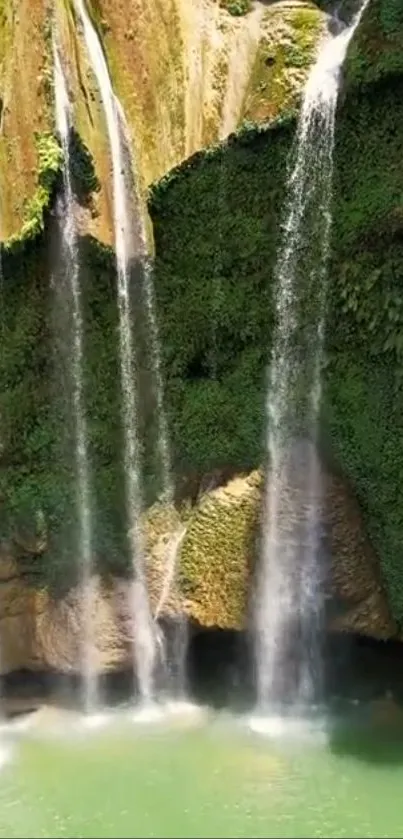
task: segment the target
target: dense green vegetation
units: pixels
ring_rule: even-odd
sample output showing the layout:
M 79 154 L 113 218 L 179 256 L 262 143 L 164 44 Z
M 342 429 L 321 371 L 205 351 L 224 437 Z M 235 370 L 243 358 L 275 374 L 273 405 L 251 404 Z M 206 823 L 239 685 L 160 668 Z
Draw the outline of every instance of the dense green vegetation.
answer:
M 403 9 L 395 0 L 375 0 L 369 5 L 356 41 L 352 46 L 346 70 L 346 94 L 338 115 L 335 182 L 334 249 L 331 270 L 331 284 L 328 382 L 325 405 L 326 424 L 333 450 L 341 468 L 350 476 L 365 513 L 369 532 L 381 560 L 392 606 L 399 621 L 403 619 L 403 381 L 403 177 L 400 134 L 403 117 Z M 396 61 L 400 51 L 400 76 Z
M 273 318 L 269 278 L 274 266 L 277 235 L 277 211 L 283 202 L 286 159 L 292 136 L 293 123 L 285 121 L 270 133 L 252 129 L 211 152 L 198 154 L 160 183 L 153 192 L 150 207 L 153 220 L 156 249 L 156 289 L 160 311 L 164 313 L 161 325 L 162 344 L 164 348 L 168 399 L 171 413 L 173 442 L 180 467 L 202 472 L 219 465 L 230 464 L 247 467 L 257 463 L 261 455 L 264 418 L 265 367 Z
M 252 7 L 251 0 L 219 0 L 221 6 L 227 10 L 231 15 L 236 16 L 241 16 L 248 13 Z
M 8 243 L 9 248 L 18 241 L 25 242 L 36 237 L 44 228 L 44 215 L 49 205 L 61 169 L 62 159 L 62 154 L 59 144 L 52 133 L 35 134 L 35 139 L 38 159 L 37 184 L 33 197 L 26 203 L 21 231 L 10 239 Z
M 403 172 L 399 134 L 403 119 L 403 75 L 398 77 L 393 46 L 403 35 L 403 26 L 392 2 L 373 1 L 363 22 L 363 30 L 349 57 L 346 70 L 346 92 L 339 111 L 336 144 L 333 249 L 330 271 L 329 321 L 322 431 L 324 449 L 350 480 L 361 503 L 370 536 L 378 552 L 395 616 L 403 621 L 403 391 L 403 297 L 401 278 L 403 271 Z M 270 280 L 274 263 L 290 131 L 287 125 L 265 133 L 252 133 L 212 153 L 197 156 L 154 190 L 151 205 L 156 237 L 158 302 L 164 314 L 163 327 L 168 392 L 176 450 L 184 466 L 206 470 L 223 463 L 242 467 L 258 463 L 262 453 L 265 369 L 269 354 L 272 317 Z M 376 38 L 381 73 L 372 52 L 367 66 L 369 36 Z
M 71 383 L 67 361 L 70 350 L 63 315 L 69 304 L 56 254 L 57 231 L 52 226 L 49 232 L 54 246 L 50 249 L 41 238 L 6 251 L 3 258 L 3 296 L 4 312 L 0 366 L 0 408 L 2 419 L 2 453 L 0 474 L 2 506 L 1 520 L 3 531 L 13 534 L 19 547 L 21 560 L 28 563 L 30 571 L 42 581 L 71 583 L 75 573 L 74 550 L 75 526 L 77 519 L 75 506 L 73 430 L 65 421 L 69 416 L 68 405 L 72 398 Z M 91 457 L 96 481 L 111 494 L 122 482 L 116 477 L 120 461 L 116 455 L 120 450 L 118 417 L 109 410 L 110 402 L 119 404 L 117 363 L 115 341 L 108 347 L 103 340 L 105 332 L 109 332 L 116 317 L 112 284 L 113 266 L 110 255 L 92 241 L 84 241 L 81 248 L 86 328 L 85 344 L 88 363 L 84 372 L 89 414 L 91 418 Z M 96 530 L 97 550 L 100 560 L 106 554 L 109 565 L 124 554 L 121 547 L 109 543 L 109 518 L 121 509 L 121 504 L 110 501 L 105 507 L 100 498 L 102 508 Z M 59 294 L 62 306 L 55 305 Z
M 0 536 L 12 537 L 18 558 L 37 584 L 50 584 L 59 593 L 75 582 L 77 571 L 77 539 L 78 527 L 73 400 L 71 363 L 73 338 L 68 326 L 71 298 L 60 254 L 58 224 L 49 215 L 46 220 L 46 236 L 15 243 L 2 252 L 2 351 L 0 355 L 0 414 L 1 418 L 0 489 Z M 118 349 L 118 320 L 114 253 L 89 237 L 80 240 L 79 254 L 83 315 L 85 325 L 83 381 L 89 443 L 92 494 L 94 552 L 100 571 L 124 573 L 131 571 L 126 534 L 126 518 L 122 461 L 121 399 Z M 142 270 L 133 264 L 133 288 L 140 289 L 136 304 L 135 328 L 139 395 L 139 433 L 146 499 L 152 502 L 160 488 L 159 464 L 156 459 L 155 396 L 150 385 L 150 359 L 144 340 L 145 311 L 142 298 Z

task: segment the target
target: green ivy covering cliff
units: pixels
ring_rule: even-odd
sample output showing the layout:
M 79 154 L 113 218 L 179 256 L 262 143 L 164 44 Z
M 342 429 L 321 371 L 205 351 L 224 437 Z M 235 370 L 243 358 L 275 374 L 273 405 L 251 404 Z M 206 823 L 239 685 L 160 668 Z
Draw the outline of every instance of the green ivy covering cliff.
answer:
M 403 169 L 401 163 L 401 144 L 403 117 L 403 8 L 399 0 L 371 0 L 350 50 L 345 69 L 345 89 L 338 115 L 335 176 L 335 198 L 331 295 L 328 338 L 329 360 L 325 406 L 326 423 L 334 453 L 342 470 L 350 477 L 365 514 L 370 537 L 379 555 L 393 611 L 401 623 L 403 618 L 403 243 Z
M 369 534 L 377 550 L 395 616 L 403 622 L 403 287 L 403 171 L 400 136 L 403 124 L 403 76 L 398 73 L 395 45 L 403 43 L 403 22 L 395 0 L 371 0 L 345 68 L 346 83 L 338 116 L 335 161 L 334 219 L 323 408 L 322 437 L 325 452 L 347 476 L 362 505 Z M 206 471 L 215 466 L 232 464 L 240 468 L 259 464 L 263 454 L 265 382 L 273 314 L 271 283 L 280 223 L 287 155 L 293 127 L 286 124 L 263 133 L 251 131 L 213 152 L 196 156 L 154 189 L 150 203 L 156 242 L 156 283 L 159 306 L 164 315 L 162 329 L 168 395 L 175 448 L 182 466 Z M 367 46 L 377 40 L 378 58 Z
M 260 461 L 264 426 L 265 367 L 273 318 L 270 280 L 276 253 L 278 211 L 283 201 L 287 153 L 291 143 L 293 123 L 285 121 L 269 132 L 253 129 L 211 152 L 197 155 L 155 187 L 150 206 L 154 227 L 156 251 L 156 288 L 159 308 L 162 313 L 161 332 L 174 445 L 180 467 L 204 472 L 216 466 L 250 467 Z

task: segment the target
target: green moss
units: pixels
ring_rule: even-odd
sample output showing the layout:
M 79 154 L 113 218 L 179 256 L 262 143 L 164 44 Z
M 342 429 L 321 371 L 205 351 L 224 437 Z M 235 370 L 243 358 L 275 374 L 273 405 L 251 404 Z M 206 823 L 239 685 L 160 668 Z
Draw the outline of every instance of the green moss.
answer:
M 35 238 L 44 228 L 44 213 L 48 209 L 54 189 L 61 171 L 63 157 L 61 148 L 53 134 L 49 133 L 35 135 L 38 160 L 37 179 L 37 186 L 34 194 L 25 207 L 23 224 L 20 232 L 12 236 L 6 243 L 7 248 L 13 247 L 16 243 Z
M 312 63 L 323 26 L 323 15 L 317 8 L 305 6 L 286 9 L 274 6 L 266 11 L 262 29 L 266 34 L 261 38 L 251 74 L 245 99 L 244 112 L 246 117 L 252 114 L 257 118 L 273 118 L 283 111 L 292 108 L 296 111 L 298 100 L 308 69 Z
M 227 10 L 231 15 L 236 16 L 241 16 L 246 14 L 250 11 L 252 7 L 251 0 L 219 0 L 221 6 Z
M 203 625 L 240 629 L 246 613 L 249 574 L 253 563 L 260 504 L 259 486 L 261 482 L 257 474 L 253 474 L 249 479 L 241 482 L 241 492 L 230 483 L 226 489 L 213 492 L 203 497 L 189 521 L 181 550 L 181 584 L 185 596 L 192 605 L 192 616 Z

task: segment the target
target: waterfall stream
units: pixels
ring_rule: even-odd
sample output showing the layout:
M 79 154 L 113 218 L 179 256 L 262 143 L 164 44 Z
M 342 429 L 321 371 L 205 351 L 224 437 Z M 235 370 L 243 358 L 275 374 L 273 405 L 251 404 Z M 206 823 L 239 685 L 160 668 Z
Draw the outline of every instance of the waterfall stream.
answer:
M 134 314 L 131 299 L 131 261 L 141 263 L 143 290 L 148 327 L 147 338 L 156 398 L 157 440 L 162 501 L 173 505 L 174 495 L 167 424 L 165 415 L 158 329 L 155 307 L 152 268 L 147 252 L 144 224 L 132 187 L 133 165 L 128 152 L 130 145 L 124 111 L 114 92 L 107 64 L 100 41 L 82 0 L 75 0 L 75 6 L 80 19 L 91 65 L 97 81 L 104 111 L 112 161 L 113 174 L 114 215 L 118 294 L 121 376 L 123 400 L 124 456 L 128 526 L 134 577 L 131 608 L 133 617 L 134 665 L 137 676 L 140 694 L 143 700 L 152 699 L 155 687 L 155 672 L 160 645 L 160 633 L 152 618 L 147 587 L 143 541 L 140 525 L 142 506 L 141 466 L 139 455 L 138 407 L 135 349 L 132 332 Z M 161 587 L 160 607 L 161 611 L 171 588 L 177 584 L 176 566 L 177 550 L 173 567 L 171 553 L 167 556 Z M 183 616 L 178 623 L 178 631 L 182 639 L 185 631 L 185 622 Z M 177 648 L 184 650 L 183 644 Z
M 290 159 L 285 216 L 274 279 L 276 322 L 273 338 L 267 405 L 267 448 L 269 468 L 265 494 L 261 560 L 255 606 L 255 643 L 257 678 L 258 708 L 265 711 L 275 705 L 308 705 L 320 695 L 321 677 L 320 633 L 322 619 L 323 560 L 320 554 L 320 508 L 322 501 L 322 481 L 317 445 L 321 390 L 328 261 L 331 229 L 333 158 L 336 110 L 342 67 L 349 43 L 369 0 L 365 0 L 350 26 L 334 37 L 326 35 L 306 84 L 296 136 Z
M 74 211 L 74 201 L 71 178 L 70 143 L 71 111 L 66 81 L 55 39 L 53 43 L 55 107 L 56 126 L 63 149 L 63 191 L 58 209 L 61 239 L 62 261 L 62 275 L 55 287 L 56 301 L 63 309 L 68 323 L 67 347 L 69 374 L 71 381 L 72 403 L 70 409 L 73 413 L 76 511 L 78 525 L 77 548 L 77 560 L 79 564 L 82 604 L 81 671 L 83 690 L 83 705 L 86 713 L 94 712 L 98 705 L 98 686 L 93 618 L 96 593 L 96 585 L 93 573 L 93 539 L 87 429 L 83 392 L 83 324 L 80 287 L 80 272 L 77 235 Z
M 124 460 L 129 543 L 133 566 L 134 580 L 131 588 L 134 652 L 134 664 L 140 695 L 143 701 L 152 699 L 154 688 L 154 671 L 156 655 L 156 639 L 150 609 L 145 572 L 143 540 L 140 525 L 140 517 L 142 510 L 142 496 L 140 472 L 136 383 L 136 373 L 132 329 L 132 317 L 130 293 L 130 261 L 135 253 L 130 221 L 130 196 L 127 183 L 129 178 L 120 117 L 120 108 L 114 93 L 105 57 L 99 38 L 85 7 L 83 0 L 75 0 L 75 6 L 81 23 L 90 61 L 97 83 L 104 111 L 112 161 L 113 179 L 114 217 L 119 319 L 119 331 L 124 441 Z

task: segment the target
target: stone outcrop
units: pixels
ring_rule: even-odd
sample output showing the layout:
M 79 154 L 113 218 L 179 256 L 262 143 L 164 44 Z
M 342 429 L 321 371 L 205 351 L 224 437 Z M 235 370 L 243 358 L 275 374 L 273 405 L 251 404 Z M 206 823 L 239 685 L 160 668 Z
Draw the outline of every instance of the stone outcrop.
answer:
M 155 506 L 148 511 L 145 520 L 147 571 L 153 613 L 168 619 L 183 609 L 190 619 L 201 626 L 240 630 L 245 628 L 253 579 L 253 572 L 258 553 L 263 476 L 259 470 L 248 475 L 238 476 L 213 489 L 206 487 L 192 507 L 186 502 L 179 512 L 172 507 Z M 32 588 L 11 556 L 11 548 L 4 546 L 0 558 L 0 607 L 1 671 L 5 672 L 25 668 L 40 670 L 49 669 L 71 672 L 77 668 L 84 631 L 79 590 L 73 588 L 65 598 L 53 599 L 49 592 Z M 358 505 L 341 478 L 324 471 L 323 477 L 325 490 L 321 517 L 331 562 L 329 589 L 337 607 L 328 629 L 357 633 L 381 639 L 397 637 L 397 627 L 391 616 L 379 575 L 377 559 L 364 530 Z M 98 580 L 94 580 L 94 615 L 97 644 L 96 656 L 99 669 L 105 672 L 128 664 L 132 659 L 129 603 L 130 589 L 127 579 Z M 171 568 L 176 550 L 180 558 L 180 591 L 175 582 L 165 591 L 161 586 L 163 568 Z M 286 495 L 291 501 L 295 487 Z
M 271 120 L 284 110 L 296 106 L 323 27 L 324 13 L 306 0 L 282 0 L 273 4 L 253 2 L 249 13 L 236 18 L 214 0 L 99 0 L 87 3 L 107 56 L 113 83 L 125 111 L 138 181 L 144 189 L 193 153 L 236 130 L 243 120 Z M 107 245 L 113 242 L 113 203 L 110 174 L 110 155 L 101 101 L 73 3 L 56 0 L 54 7 L 43 0 L 17 0 L 0 9 L 0 212 L 0 240 L 19 234 L 24 223 L 37 208 L 40 163 L 35 133 L 54 132 L 52 27 L 56 25 L 73 110 L 74 126 L 93 159 L 99 184 L 92 196 L 91 212 L 85 214 L 85 230 Z
M 259 526 L 263 475 L 257 471 L 243 477 L 238 477 L 202 497 L 192 516 L 182 545 L 181 562 L 189 614 L 204 625 L 235 629 L 244 628 L 248 609 L 248 595 L 251 588 L 253 569 L 258 553 Z M 326 535 L 327 551 L 330 558 L 329 592 L 338 607 L 330 628 L 385 639 L 396 635 L 397 627 L 391 615 L 379 575 L 377 558 L 364 529 L 357 503 L 341 478 L 324 471 L 323 477 L 325 490 L 321 515 L 321 525 Z M 298 489 L 289 488 L 289 499 Z

